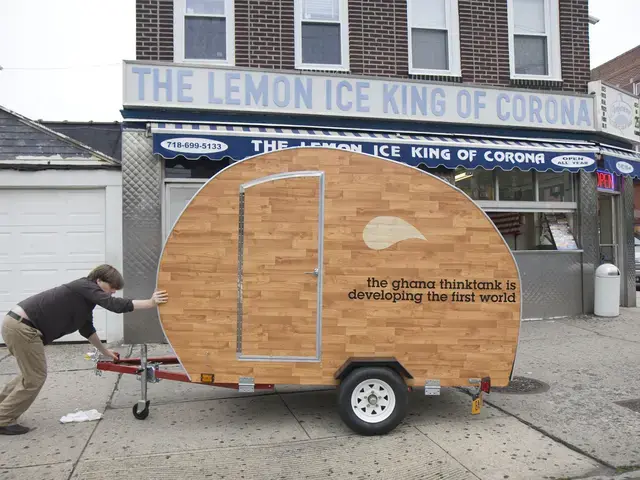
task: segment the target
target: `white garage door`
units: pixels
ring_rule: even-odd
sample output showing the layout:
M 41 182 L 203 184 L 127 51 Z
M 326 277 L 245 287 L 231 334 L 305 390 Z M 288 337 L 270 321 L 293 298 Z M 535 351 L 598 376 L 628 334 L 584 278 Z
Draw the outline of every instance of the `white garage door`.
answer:
M 105 262 L 105 189 L 0 189 L 0 313 L 3 319 L 5 313 L 19 301 L 33 294 L 86 275 L 94 267 Z M 94 309 L 94 324 L 100 337 L 106 339 L 106 311 L 100 307 Z M 77 332 L 59 339 L 59 341 L 85 341 Z

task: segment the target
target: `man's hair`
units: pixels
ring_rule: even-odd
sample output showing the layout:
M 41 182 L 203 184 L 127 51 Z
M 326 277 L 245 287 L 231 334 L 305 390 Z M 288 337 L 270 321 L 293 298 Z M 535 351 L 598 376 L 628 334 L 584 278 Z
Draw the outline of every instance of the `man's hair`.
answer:
M 100 280 L 107 283 L 112 287 L 117 290 L 121 290 L 124 285 L 124 281 L 123 277 L 117 269 L 112 266 L 107 264 L 102 265 L 98 266 L 91 271 L 87 277 L 89 280 L 94 281 Z

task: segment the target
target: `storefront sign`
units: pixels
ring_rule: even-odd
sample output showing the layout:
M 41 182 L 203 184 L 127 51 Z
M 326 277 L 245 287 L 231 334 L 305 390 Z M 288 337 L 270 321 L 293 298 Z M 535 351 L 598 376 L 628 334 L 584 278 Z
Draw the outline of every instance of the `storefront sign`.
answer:
M 213 160 L 218 160 L 228 156 L 235 160 L 239 160 L 259 154 L 295 147 L 316 147 L 333 148 L 368 154 L 401 162 L 416 166 L 423 164 L 429 167 L 445 166 L 451 168 L 460 167 L 471 168 L 482 167 L 490 170 L 497 167 L 504 170 L 516 169 L 545 171 L 550 170 L 558 172 L 564 171 L 595 170 L 595 153 L 590 151 L 579 152 L 565 151 L 543 151 L 511 148 L 497 145 L 477 146 L 468 146 L 460 144 L 440 145 L 388 141 L 388 142 L 347 139 L 320 139 L 316 140 L 303 138 L 263 137 L 236 135 L 213 135 L 199 134 L 194 131 L 193 135 L 154 133 L 154 152 L 166 158 L 174 158 L 181 155 L 193 160 L 204 156 Z
M 270 70 L 263 71 L 169 64 L 156 64 L 124 62 L 124 107 L 147 107 L 286 114 L 317 115 L 395 120 L 501 126 L 547 129 L 565 129 L 573 131 L 591 131 L 595 129 L 594 102 L 592 97 L 563 94 L 552 94 L 526 90 L 469 87 L 456 85 L 308 74 L 289 74 Z
M 633 96 L 629 93 L 604 84 L 600 81 L 589 82 L 589 90 L 596 95 L 596 117 L 598 121 L 596 125 L 597 130 L 598 130 L 635 143 L 640 144 L 640 98 Z
M 613 192 L 617 191 L 615 175 L 613 173 L 602 170 L 596 170 L 597 189 L 600 191 L 604 191 Z
M 615 174 L 622 176 L 636 178 L 640 178 L 640 153 L 633 158 L 631 154 L 619 154 L 618 152 L 607 149 L 603 149 L 604 164 L 606 171 Z
M 577 250 L 578 248 L 575 237 L 569 224 L 566 214 L 562 213 L 545 213 L 544 216 L 547 226 L 557 250 Z

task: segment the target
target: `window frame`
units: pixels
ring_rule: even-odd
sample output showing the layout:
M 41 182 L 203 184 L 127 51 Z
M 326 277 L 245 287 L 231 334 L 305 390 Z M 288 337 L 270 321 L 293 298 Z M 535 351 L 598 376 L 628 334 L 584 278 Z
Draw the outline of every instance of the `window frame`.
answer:
M 500 183 L 498 173 L 498 168 L 491 170 L 485 170 L 492 172 L 492 186 L 494 193 L 494 200 L 474 200 L 481 208 L 498 211 L 517 211 L 559 212 L 568 212 L 577 210 L 578 206 L 579 186 L 578 174 L 570 171 L 572 200 L 570 201 L 561 201 L 557 202 L 540 200 L 540 184 L 539 173 L 548 173 L 534 170 L 527 171 L 515 169 L 527 173 L 533 172 L 533 183 L 534 199 L 523 201 L 500 200 Z M 468 170 L 461 167 L 461 173 L 469 171 L 484 170 L 480 167 L 472 170 Z M 453 186 L 460 189 L 462 188 L 456 186 L 456 181 L 454 176 Z M 562 172 L 548 172 L 559 174 Z
M 507 0 L 508 14 L 509 47 L 510 69 L 511 79 L 520 80 L 533 80 L 562 81 L 561 48 L 559 19 L 560 21 L 559 0 L 543 0 L 545 12 L 545 29 L 547 41 L 547 53 L 548 75 L 517 74 L 515 70 L 516 66 L 515 57 L 515 36 L 517 35 L 515 31 L 515 2 L 518 0 Z M 542 36 L 537 34 L 530 34 L 533 36 Z
M 341 64 L 317 64 L 303 63 L 302 58 L 302 25 L 303 21 L 302 17 L 303 3 L 304 0 L 294 0 L 294 31 L 295 69 L 300 70 L 310 70 L 333 71 L 348 72 L 350 69 L 350 59 L 349 52 L 350 48 L 349 29 L 349 17 L 348 0 L 338 0 L 340 18 L 339 22 L 340 27 L 341 51 Z M 334 24 L 337 22 L 324 20 L 314 20 L 313 23 L 319 23 Z
M 199 59 L 185 58 L 185 30 L 186 4 L 187 0 L 174 0 L 174 22 L 173 24 L 174 62 L 179 62 L 201 64 L 235 66 L 235 4 L 234 0 L 224 0 L 225 8 L 225 15 L 223 16 L 212 14 L 197 14 L 188 16 L 226 18 L 226 59 L 222 60 L 216 59 Z
M 578 254 L 584 252 L 582 241 L 577 209 L 568 210 L 559 208 L 558 209 L 548 208 L 530 209 L 520 210 L 517 205 L 512 208 L 500 208 L 488 206 L 482 208 L 485 213 L 507 245 L 512 254 L 533 253 L 556 254 Z M 490 213 L 512 213 L 522 215 L 534 215 L 534 234 L 536 233 L 541 224 L 535 221 L 539 219 L 539 214 L 566 214 L 569 222 L 570 232 L 573 237 L 577 248 L 573 249 L 543 249 L 535 248 L 531 249 L 525 248 L 517 248 L 517 239 L 513 238 L 516 244 L 514 248 L 510 243 L 508 237 L 514 234 L 508 234 L 504 235 L 490 217 Z M 538 246 L 540 245 L 538 240 Z
M 457 77 L 461 76 L 461 63 L 459 14 L 458 5 L 458 0 L 445 0 L 445 8 L 447 28 L 447 35 L 449 70 L 422 69 L 413 66 L 413 57 L 412 34 L 414 28 L 421 28 L 412 26 L 412 19 L 415 18 L 412 14 L 412 4 L 414 0 L 407 0 L 407 29 L 408 51 L 408 66 L 409 74 L 414 75 L 447 76 Z

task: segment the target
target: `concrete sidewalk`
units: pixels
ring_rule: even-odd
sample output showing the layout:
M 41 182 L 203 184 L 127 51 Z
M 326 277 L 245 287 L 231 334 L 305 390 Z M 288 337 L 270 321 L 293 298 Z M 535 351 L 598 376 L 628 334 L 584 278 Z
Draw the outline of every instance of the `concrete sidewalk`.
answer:
M 614 319 L 589 317 L 552 321 L 524 322 L 517 355 L 515 375 L 531 378 L 546 383 L 549 387 L 547 391 L 534 394 L 510 394 L 492 393 L 486 401 L 510 414 L 613 468 L 640 468 L 640 325 L 640 309 L 622 309 L 620 316 Z
M 130 479 L 301 479 L 306 478 L 429 479 L 550 479 L 555 478 L 640 479 L 640 472 L 621 473 L 640 464 L 640 413 L 613 402 L 640 398 L 636 373 L 640 354 L 640 313 L 632 308 L 616 319 L 571 319 L 552 322 L 524 322 L 515 374 L 546 383 L 540 393 L 490 393 L 480 416 L 470 415 L 470 397 L 464 392 L 446 388 L 439 397 L 426 397 L 418 391 L 412 394 L 410 412 L 404 424 L 388 436 L 372 438 L 355 436 L 337 417 L 335 390 L 281 387 L 276 391 L 244 395 L 232 390 L 166 381 L 148 385 L 152 411 L 145 421 L 134 420 L 131 410 L 139 395 L 139 383 L 134 376 L 106 373 L 95 377 L 91 363 L 83 359 L 88 345 L 58 345 L 47 347 L 50 374 L 42 394 L 21 421 L 37 428 L 33 433 L 18 437 L 0 437 L 0 479 Z M 69 412 L 94 408 L 105 414 L 102 421 L 63 425 L 58 420 Z M 0 348 L 0 386 L 17 370 L 13 358 Z M 171 353 L 165 345 L 152 348 L 150 354 Z M 126 355 L 132 349 L 125 345 L 117 350 Z M 526 387 L 535 382 L 513 384 Z

